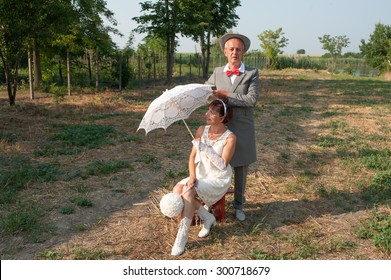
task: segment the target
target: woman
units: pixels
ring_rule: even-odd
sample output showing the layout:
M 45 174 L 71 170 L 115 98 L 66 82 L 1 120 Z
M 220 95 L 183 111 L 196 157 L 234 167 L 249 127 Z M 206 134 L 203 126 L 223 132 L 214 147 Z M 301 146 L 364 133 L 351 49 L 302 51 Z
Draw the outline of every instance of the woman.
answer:
M 216 220 L 214 216 L 205 209 L 197 197 L 199 197 L 207 206 L 211 206 L 223 197 L 231 184 L 232 169 L 229 163 L 234 153 L 236 144 L 236 137 L 225 125 L 232 117 L 232 109 L 220 99 L 211 102 L 206 113 L 206 126 L 200 126 L 197 130 L 192 150 L 189 157 L 189 177 L 182 180 L 172 190 L 182 196 L 184 204 L 178 231 L 174 245 L 171 254 L 175 256 L 181 255 L 184 252 L 188 237 L 191 222 L 196 210 L 203 222 L 203 226 L 198 236 L 203 237 L 208 236 L 211 226 L 216 224 Z

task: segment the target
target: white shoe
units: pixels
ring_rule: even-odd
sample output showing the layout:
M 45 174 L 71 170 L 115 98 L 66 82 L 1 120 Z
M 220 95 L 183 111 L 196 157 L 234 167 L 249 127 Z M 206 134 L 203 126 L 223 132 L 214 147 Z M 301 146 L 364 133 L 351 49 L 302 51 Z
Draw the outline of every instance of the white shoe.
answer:
M 201 230 L 198 235 L 199 237 L 203 238 L 209 235 L 211 227 L 216 225 L 216 219 L 213 214 L 209 213 L 203 206 L 200 206 L 198 210 L 198 214 L 201 218 L 203 221 L 203 226 Z
M 171 255 L 175 256 L 179 256 L 180 255 L 184 252 L 188 239 L 188 235 L 190 227 L 191 221 L 189 218 L 185 217 L 180 222 L 175 242 L 172 248 Z
M 246 215 L 245 214 L 242 210 L 238 209 L 236 209 L 235 212 L 236 218 L 240 221 L 244 221 L 246 219 Z

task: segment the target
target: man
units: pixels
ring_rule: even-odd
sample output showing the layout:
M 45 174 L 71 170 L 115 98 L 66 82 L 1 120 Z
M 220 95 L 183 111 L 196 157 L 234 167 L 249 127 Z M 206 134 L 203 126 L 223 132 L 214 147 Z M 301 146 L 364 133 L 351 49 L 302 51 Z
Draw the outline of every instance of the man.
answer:
M 246 217 L 243 211 L 243 205 L 245 201 L 245 196 L 244 196 L 247 178 L 248 166 L 252 163 L 256 161 L 256 149 L 253 110 L 259 98 L 260 84 L 258 70 L 245 66 L 242 61 L 243 56 L 250 47 L 250 40 L 246 36 L 239 34 L 225 34 L 221 39 L 220 46 L 228 60 L 227 65 L 216 68 L 206 84 L 216 85 L 216 90 L 213 91 L 214 96 L 227 102 L 233 109 L 233 119 L 227 124 L 229 129 L 236 134 L 237 138 L 236 151 L 230 163 L 234 170 L 234 205 L 236 218 L 241 221 L 244 221 Z

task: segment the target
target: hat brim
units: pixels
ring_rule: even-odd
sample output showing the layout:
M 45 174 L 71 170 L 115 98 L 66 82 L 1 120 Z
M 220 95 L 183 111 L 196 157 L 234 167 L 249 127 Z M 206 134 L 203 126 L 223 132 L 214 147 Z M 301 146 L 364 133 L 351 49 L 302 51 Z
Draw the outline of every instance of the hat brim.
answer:
M 251 43 L 249 38 L 243 35 L 235 33 L 230 33 L 223 35 L 220 41 L 220 47 L 223 52 L 227 41 L 233 38 L 235 38 L 239 39 L 243 42 L 244 46 L 244 52 L 247 52 L 250 47 L 250 45 Z

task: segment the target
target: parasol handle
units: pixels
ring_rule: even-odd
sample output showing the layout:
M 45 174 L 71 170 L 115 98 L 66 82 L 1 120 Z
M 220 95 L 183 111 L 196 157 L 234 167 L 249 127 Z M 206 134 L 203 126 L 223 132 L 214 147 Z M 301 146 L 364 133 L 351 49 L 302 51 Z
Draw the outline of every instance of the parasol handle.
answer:
M 194 140 L 194 136 L 187 124 L 184 118 L 178 105 L 175 101 L 171 102 L 174 104 L 177 109 L 180 116 L 185 125 L 193 140 Z

